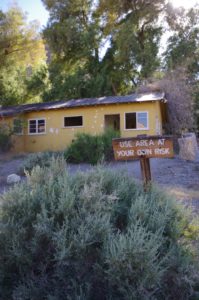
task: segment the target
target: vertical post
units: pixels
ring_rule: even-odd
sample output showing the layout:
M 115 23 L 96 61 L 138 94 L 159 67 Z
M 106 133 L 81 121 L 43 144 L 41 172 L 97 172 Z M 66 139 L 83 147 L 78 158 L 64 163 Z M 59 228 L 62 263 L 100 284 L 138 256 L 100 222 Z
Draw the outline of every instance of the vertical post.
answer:
M 143 157 L 140 157 L 140 163 L 142 176 L 144 188 L 144 189 L 146 192 L 151 181 L 151 177 L 150 162 L 149 158 L 146 158 L 145 156 L 141 156 Z

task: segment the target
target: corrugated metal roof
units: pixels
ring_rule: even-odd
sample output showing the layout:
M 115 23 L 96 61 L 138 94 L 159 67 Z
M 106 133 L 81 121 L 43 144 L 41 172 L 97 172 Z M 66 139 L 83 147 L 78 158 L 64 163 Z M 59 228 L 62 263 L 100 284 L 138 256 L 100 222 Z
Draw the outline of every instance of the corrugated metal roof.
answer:
M 88 106 L 104 105 L 113 104 L 131 103 L 149 101 L 159 101 L 164 100 L 164 93 L 160 92 L 155 93 L 133 94 L 125 96 L 109 96 L 107 97 L 93 98 L 75 99 L 66 101 L 66 100 L 41 103 L 21 105 L 16 106 L 4 107 L 0 108 L 0 116 L 10 116 L 33 111 L 50 110 L 79 107 Z

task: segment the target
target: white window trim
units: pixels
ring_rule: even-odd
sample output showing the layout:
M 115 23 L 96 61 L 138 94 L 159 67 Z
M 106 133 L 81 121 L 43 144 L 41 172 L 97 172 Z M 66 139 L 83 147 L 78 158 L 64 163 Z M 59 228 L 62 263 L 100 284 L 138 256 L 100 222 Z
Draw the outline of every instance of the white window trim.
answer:
M 28 119 L 28 135 L 42 135 L 46 134 L 46 118 L 41 118 L 43 117 L 39 118 Z M 30 121 L 36 121 L 36 128 L 38 132 L 38 121 L 40 120 L 44 120 L 45 122 L 45 131 L 40 133 L 36 132 L 37 133 L 30 133 Z
M 83 128 L 84 126 L 84 119 L 83 115 L 72 115 L 68 116 L 64 116 L 63 121 L 63 127 L 64 129 L 77 128 Z M 82 117 L 82 125 L 80 126 L 65 126 L 65 118 L 73 118 L 74 117 Z
M 22 129 L 21 133 L 15 133 L 14 130 L 14 120 L 18 120 L 22 121 L 22 120 L 15 118 L 13 120 L 13 129 L 14 135 L 19 136 L 25 135 L 24 134 L 24 129 L 22 125 Z
M 141 131 L 140 130 L 144 131 L 149 130 L 149 115 L 148 111 L 132 111 L 130 112 L 125 112 L 124 115 L 124 130 L 127 131 L 139 131 L 137 130 Z M 131 128 L 133 129 L 127 129 L 126 126 L 126 114 L 130 114 L 128 113 L 136 113 L 136 127 L 135 129 Z M 147 115 L 147 127 L 145 128 L 137 128 L 137 114 L 140 113 L 146 113 Z

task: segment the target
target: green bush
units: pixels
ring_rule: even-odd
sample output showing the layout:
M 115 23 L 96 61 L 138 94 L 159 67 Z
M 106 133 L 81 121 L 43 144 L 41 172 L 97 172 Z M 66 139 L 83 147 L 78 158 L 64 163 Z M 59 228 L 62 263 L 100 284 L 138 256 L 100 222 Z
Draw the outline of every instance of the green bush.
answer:
M 49 167 L 52 161 L 53 156 L 55 158 L 56 158 L 63 155 L 61 152 L 56 152 L 46 151 L 44 152 L 40 152 L 29 154 L 22 165 L 20 169 L 20 173 L 22 173 L 25 171 L 23 170 L 30 172 L 33 168 L 37 166 L 44 167 Z
M 189 220 L 182 209 L 160 192 L 152 189 L 148 193 L 144 193 L 141 187 L 136 185 L 126 174 L 120 172 L 116 174 L 106 169 L 99 167 L 88 173 L 79 173 L 72 176 L 66 172 L 63 159 L 53 159 L 49 168 L 41 168 L 37 166 L 27 178 L 27 182 L 16 186 L 1 197 L 2 204 L 0 218 L 1 225 L 0 236 L 0 299 L 4 300 L 11 299 L 54 299 L 58 300 L 69 299 L 87 299 L 91 300 L 112 299 L 188 299 L 193 293 L 194 281 L 198 274 L 193 250 L 190 246 L 190 236 L 195 237 Z
M 12 146 L 11 135 L 12 137 L 12 130 L 5 124 L 1 124 L 0 127 L 0 152 L 5 152 L 9 150 Z
M 72 143 L 67 149 L 64 154 L 65 158 L 68 162 L 77 163 L 88 162 L 86 163 L 96 164 L 101 161 L 104 160 L 109 160 L 113 158 L 112 143 L 112 139 L 118 137 L 119 137 L 119 132 L 117 132 L 111 129 L 107 129 L 103 134 L 94 136 L 85 133 L 77 134 L 77 135 L 75 139 Z

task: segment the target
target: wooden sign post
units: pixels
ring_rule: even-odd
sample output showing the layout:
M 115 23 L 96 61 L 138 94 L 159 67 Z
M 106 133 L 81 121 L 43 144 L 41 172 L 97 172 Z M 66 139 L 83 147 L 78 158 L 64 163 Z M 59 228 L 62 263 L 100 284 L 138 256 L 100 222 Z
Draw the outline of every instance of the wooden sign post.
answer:
M 113 139 L 112 143 L 113 147 L 115 160 L 123 160 L 128 161 L 126 160 L 140 159 L 141 171 L 145 189 L 146 189 L 147 185 L 151 182 L 150 158 L 172 158 L 174 155 L 173 145 L 173 141 L 172 137 L 168 136 L 138 136 L 134 138 L 121 138 Z
M 150 163 L 149 158 L 147 158 L 143 156 L 144 157 L 140 157 L 140 162 L 141 170 L 142 178 L 144 183 L 144 187 L 146 187 L 151 181 L 151 174 Z

